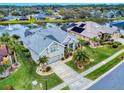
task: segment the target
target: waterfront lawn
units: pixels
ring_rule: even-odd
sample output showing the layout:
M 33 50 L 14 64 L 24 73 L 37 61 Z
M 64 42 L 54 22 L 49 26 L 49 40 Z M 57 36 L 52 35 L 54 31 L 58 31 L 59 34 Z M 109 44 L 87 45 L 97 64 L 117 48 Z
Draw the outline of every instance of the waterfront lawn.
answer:
M 66 64 L 79 73 L 84 72 L 82 71 L 86 70 L 95 65 L 109 57 L 113 54 L 120 50 L 124 48 L 123 44 L 122 46 L 121 44 L 118 48 L 113 48 L 109 45 L 105 45 L 105 46 L 97 48 L 86 47 L 85 46 L 84 51 L 86 51 L 86 53 L 88 53 L 90 59 L 93 60 L 89 65 L 85 66 L 85 69 L 84 70 L 78 69 L 76 65 L 74 64 L 73 60 L 72 60 L 68 62 L 66 62 Z
M 44 90 L 45 88 L 45 82 L 44 78 L 46 77 L 38 76 L 40 75 L 36 74 L 36 68 L 37 66 L 31 58 L 28 58 L 24 56 L 26 55 L 22 52 L 21 48 L 24 46 L 16 44 L 16 50 L 17 58 L 21 65 L 18 70 L 8 77 L 2 80 L 0 80 L 0 89 L 2 89 L 6 86 L 12 86 L 15 88 L 13 89 L 22 90 L 31 90 L 32 88 L 32 82 L 33 80 L 37 80 L 39 82 L 37 83 L 42 83 L 43 85 Z M 50 74 L 47 78 L 49 79 L 47 79 L 48 83 L 47 86 L 48 84 L 48 89 L 50 89 L 63 82 L 55 73 L 51 75 Z M 38 89 L 34 87 L 33 89 Z
M 111 69 L 119 63 L 121 62 L 122 58 L 123 55 L 124 57 L 124 53 L 121 54 L 117 57 L 111 61 L 105 64 L 99 68 L 85 76 L 87 78 L 93 80 L 97 79 L 99 77 L 105 73 L 109 70 Z

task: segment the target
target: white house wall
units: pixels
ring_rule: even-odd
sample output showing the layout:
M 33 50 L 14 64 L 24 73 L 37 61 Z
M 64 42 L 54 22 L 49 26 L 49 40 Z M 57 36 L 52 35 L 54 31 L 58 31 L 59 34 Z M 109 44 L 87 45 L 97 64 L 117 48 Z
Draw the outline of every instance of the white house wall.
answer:
M 54 42 L 52 45 L 51 45 L 40 55 L 41 57 L 45 55 L 46 56 L 49 58 L 49 63 L 53 63 L 55 59 L 55 61 L 56 61 L 60 59 L 64 56 L 64 46 L 63 46 L 59 44 Z M 58 51 L 52 52 L 51 53 L 50 49 L 53 44 L 57 44 L 58 46 Z M 58 58 L 59 59 L 56 58 L 57 56 Z

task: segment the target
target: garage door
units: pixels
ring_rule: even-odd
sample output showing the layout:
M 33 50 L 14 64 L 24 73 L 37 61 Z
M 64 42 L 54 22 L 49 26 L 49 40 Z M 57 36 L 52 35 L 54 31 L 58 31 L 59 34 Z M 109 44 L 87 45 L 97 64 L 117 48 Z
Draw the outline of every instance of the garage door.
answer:
M 58 56 L 56 56 L 49 58 L 49 62 L 48 63 L 50 64 L 58 61 L 62 58 L 61 57 L 59 54 Z

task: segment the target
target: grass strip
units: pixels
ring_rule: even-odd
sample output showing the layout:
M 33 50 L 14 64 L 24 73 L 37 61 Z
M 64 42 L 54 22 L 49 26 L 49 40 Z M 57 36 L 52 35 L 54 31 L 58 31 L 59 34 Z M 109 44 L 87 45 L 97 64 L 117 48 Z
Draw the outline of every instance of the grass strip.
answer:
M 121 62 L 122 58 L 123 55 L 124 57 L 124 53 L 121 54 L 109 62 L 105 64 L 99 68 L 85 76 L 87 78 L 93 80 L 97 79 L 99 77 L 108 71 Z

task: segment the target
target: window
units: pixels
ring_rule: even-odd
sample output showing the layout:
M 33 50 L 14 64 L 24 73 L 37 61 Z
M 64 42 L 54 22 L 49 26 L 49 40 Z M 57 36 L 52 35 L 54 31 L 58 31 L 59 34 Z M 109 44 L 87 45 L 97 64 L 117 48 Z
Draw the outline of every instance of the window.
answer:
M 51 52 L 55 52 L 59 50 L 59 48 L 57 44 L 55 44 L 51 46 Z

